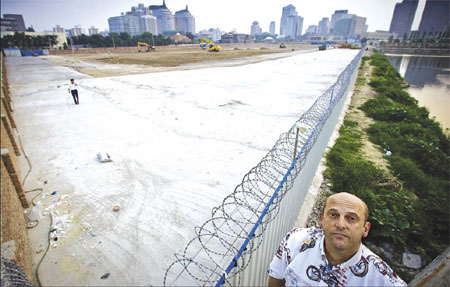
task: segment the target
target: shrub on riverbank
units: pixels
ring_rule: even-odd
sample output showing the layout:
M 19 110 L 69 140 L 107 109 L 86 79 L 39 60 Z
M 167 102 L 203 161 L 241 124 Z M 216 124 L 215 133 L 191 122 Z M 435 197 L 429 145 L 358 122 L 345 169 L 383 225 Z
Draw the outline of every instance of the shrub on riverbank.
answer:
M 345 121 L 340 130 L 340 137 L 327 155 L 327 170 L 324 175 L 331 180 L 334 192 L 348 191 L 358 196 L 368 203 L 372 225 L 368 240 L 381 247 L 383 242 L 393 244 L 394 259 L 401 263 L 400 256 L 405 250 L 422 255 L 424 265 L 442 252 L 449 242 L 449 171 L 449 137 L 444 134 L 439 124 L 430 118 L 427 110 L 418 106 L 417 101 L 405 91 L 406 85 L 397 71 L 390 64 L 384 55 L 376 53 L 369 59 L 374 68 L 369 85 L 377 92 L 377 96 L 364 104 L 361 109 L 376 121 L 367 130 L 370 140 L 380 146 L 383 152 L 390 151 L 392 155 L 386 156 L 395 179 L 364 158 L 361 149 L 363 145 L 362 138 L 363 132 L 359 130 L 356 122 Z

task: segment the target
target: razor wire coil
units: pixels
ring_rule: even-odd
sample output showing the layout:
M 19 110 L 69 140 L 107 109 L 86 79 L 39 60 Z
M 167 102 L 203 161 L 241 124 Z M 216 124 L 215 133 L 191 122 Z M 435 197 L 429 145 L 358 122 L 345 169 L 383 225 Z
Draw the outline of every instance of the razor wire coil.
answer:
M 292 187 L 297 176 L 305 164 L 308 155 L 315 143 L 327 119 L 349 86 L 353 74 L 357 67 L 365 49 L 363 48 L 338 77 L 335 83 L 328 88 L 315 102 L 294 124 L 286 133 L 281 134 L 274 146 L 258 164 L 245 174 L 241 182 L 232 193 L 225 197 L 220 206 L 212 208 L 211 218 L 195 228 L 196 236 L 189 242 L 181 253 L 175 253 L 176 260 L 167 268 L 164 278 L 163 286 L 184 285 L 214 285 L 219 286 L 223 284 L 232 285 L 230 279 L 236 277 L 239 286 L 241 279 L 239 275 L 250 263 L 254 252 L 262 243 L 265 231 L 269 223 L 275 219 L 280 212 L 280 203 Z M 169 281 L 169 276 L 174 274 L 175 278 Z M 295 149 L 297 154 L 293 155 Z
M 24 287 L 33 286 L 31 282 L 28 279 L 24 271 L 18 265 L 11 261 L 1 256 L 0 269 L 0 286 L 5 287 L 9 286 L 14 287 Z

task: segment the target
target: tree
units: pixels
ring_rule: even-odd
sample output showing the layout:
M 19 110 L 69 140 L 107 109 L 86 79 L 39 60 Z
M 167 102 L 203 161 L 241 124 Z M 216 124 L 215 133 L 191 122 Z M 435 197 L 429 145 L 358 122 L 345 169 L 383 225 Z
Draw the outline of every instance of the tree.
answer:
M 32 26 L 30 27 L 29 27 L 25 30 L 28 32 L 35 32 L 34 28 Z
M 389 36 L 388 41 L 388 42 L 390 45 L 393 41 L 393 36 L 391 36 L 393 35 Z
M 186 34 L 186 38 L 187 36 L 190 40 L 191 38 L 191 41 L 193 41 L 195 36 L 190 32 L 187 32 Z

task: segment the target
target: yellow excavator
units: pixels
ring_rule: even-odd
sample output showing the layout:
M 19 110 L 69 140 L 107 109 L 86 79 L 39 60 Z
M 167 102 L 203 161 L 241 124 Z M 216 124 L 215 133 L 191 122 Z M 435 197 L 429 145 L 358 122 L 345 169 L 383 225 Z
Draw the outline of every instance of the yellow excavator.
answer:
M 202 49 L 206 49 L 207 45 L 208 43 L 209 45 L 209 51 L 212 52 L 219 52 L 221 48 L 221 47 L 216 45 L 210 40 L 202 37 L 201 40 L 200 46 Z
M 141 46 L 145 46 L 146 48 L 145 52 L 147 52 L 155 50 L 155 47 L 154 46 L 150 46 L 150 45 L 144 42 L 138 42 L 137 46 L 138 48 L 138 52 L 141 52 Z

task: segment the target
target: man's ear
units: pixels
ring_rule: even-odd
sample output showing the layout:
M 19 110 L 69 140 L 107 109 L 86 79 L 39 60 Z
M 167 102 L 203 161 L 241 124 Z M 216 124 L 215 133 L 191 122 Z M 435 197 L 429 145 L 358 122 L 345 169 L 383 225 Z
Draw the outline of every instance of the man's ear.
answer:
M 367 237 L 371 226 L 371 223 L 367 221 L 364 225 L 363 229 L 364 228 L 363 238 Z

